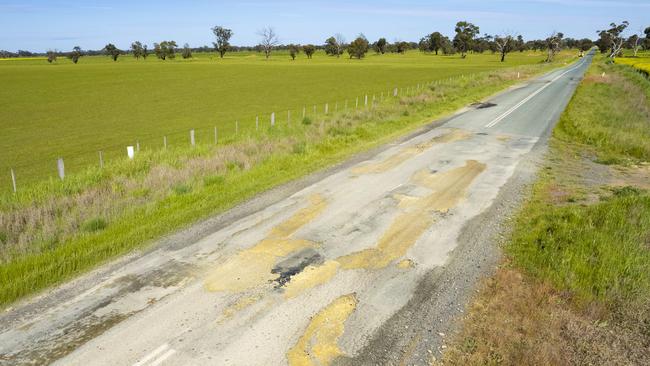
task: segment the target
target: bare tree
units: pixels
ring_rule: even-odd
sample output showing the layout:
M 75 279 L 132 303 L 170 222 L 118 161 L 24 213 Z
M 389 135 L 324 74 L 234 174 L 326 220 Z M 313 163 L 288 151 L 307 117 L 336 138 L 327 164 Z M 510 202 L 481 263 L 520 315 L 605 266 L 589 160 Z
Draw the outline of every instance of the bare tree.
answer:
M 274 47 L 278 45 L 279 39 L 273 28 L 269 26 L 264 28 L 257 33 L 261 38 L 260 46 L 264 53 L 267 60 L 269 58 Z
M 496 35 L 494 37 L 494 43 L 501 56 L 501 62 L 505 62 L 505 56 L 514 49 L 515 42 L 515 38 L 509 33 L 504 33 L 504 36 Z
M 338 33 L 335 36 L 336 43 L 335 44 L 337 56 L 337 59 L 343 53 L 346 47 L 346 40 L 342 34 Z
M 631 36 L 628 40 L 630 47 L 632 48 L 634 57 L 638 57 L 637 56 L 639 50 L 642 46 L 643 39 L 641 35 L 643 34 L 643 28 L 639 28 L 639 34 L 635 34 Z

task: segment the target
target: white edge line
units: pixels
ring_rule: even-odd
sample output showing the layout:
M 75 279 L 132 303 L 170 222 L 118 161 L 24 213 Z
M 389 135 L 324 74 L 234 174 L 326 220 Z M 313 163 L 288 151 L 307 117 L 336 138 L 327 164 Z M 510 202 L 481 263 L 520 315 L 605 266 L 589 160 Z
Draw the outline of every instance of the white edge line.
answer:
M 141 366 L 145 364 L 149 361 L 154 358 L 159 354 L 166 350 L 169 347 L 168 344 L 164 344 L 159 347 L 148 354 L 143 358 L 139 361 L 136 363 L 132 365 L 135 366 Z

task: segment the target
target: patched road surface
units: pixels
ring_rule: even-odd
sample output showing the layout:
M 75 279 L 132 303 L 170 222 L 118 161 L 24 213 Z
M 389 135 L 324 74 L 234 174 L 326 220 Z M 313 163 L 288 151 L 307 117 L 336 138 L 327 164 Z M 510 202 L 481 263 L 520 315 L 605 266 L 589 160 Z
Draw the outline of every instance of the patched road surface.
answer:
M 494 97 L 486 104 L 473 106 L 441 125 L 389 146 L 371 158 L 340 169 L 236 220 L 197 240 L 171 242 L 125 260 L 107 270 L 99 270 L 52 293 L 5 311 L 0 317 L 0 364 L 121 365 L 249 365 L 426 364 L 439 355 L 442 321 L 441 313 L 459 313 L 463 306 L 447 295 L 440 275 L 454 259 L 457 269 L 444 281 L 476 282 L 463 277 L 484 255 L 459 251 L 459 241 L 478 216 L 491 221 L 490 208 L 494 206 L 508 181 L 516 177 L 517 168 L 558 119 L 590 61 L 589 57 Z

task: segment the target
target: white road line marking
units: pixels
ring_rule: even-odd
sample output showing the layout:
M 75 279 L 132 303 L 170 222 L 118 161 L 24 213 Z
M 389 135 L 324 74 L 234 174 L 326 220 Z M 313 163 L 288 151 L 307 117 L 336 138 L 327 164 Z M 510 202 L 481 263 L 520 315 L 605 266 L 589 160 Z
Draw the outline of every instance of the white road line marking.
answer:
M 142 366 L 152 359 L 156 357 L 159 354 L 163 352 L 169 348 L 169 344 L 164 344 L 159 347 L 147 355 L 139 361 L 136 363 L 132 365 L 135 366 Z
M 159 365 L 174 354 L 177 352 L 173 349 L 170 349 L 156 360 L 149 365 L 152 366 L 157 366 Z
M 554 82 L 558 80 L 565 75 L 570 72 L 580 67 L 584 64 L 585 60 L 584 60 L 577 65 L 567 70 L 561 74 L 552 79 L 551 81 L 540 88 L 524 99 L 504 113 L 489 123 L 485 125 L 486 128 L 490 128 L 494 126 L 511 114 L 516 110 L 535 96 L 540 93 Z

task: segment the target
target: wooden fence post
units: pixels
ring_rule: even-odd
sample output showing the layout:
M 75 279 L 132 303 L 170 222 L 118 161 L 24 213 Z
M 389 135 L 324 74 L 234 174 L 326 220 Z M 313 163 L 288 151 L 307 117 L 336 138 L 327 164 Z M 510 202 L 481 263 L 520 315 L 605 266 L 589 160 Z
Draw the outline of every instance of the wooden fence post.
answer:
M 218 131 L 216 125 L 214 128 L 214 144 L 217 145 L 218 143 Z
M 191 146 L 195 146 L 195 130 L 193 129 L 191 130 L 190 131 L 190 140 Z
M 58 158 L 57 162 L 57 166 L 58 174 L 61 180 L 64 180 L 65 174 L 65 168 L 63 158 Z
M 17 191 L 16 179 L 15 174 L 13 168 L 11 170 L 11 174 L 12 182 L 13 192 L 16 193 Z
M 100 169 L 103 169 L 104 166 L 103 157 L 102 151 L 99 151 L 99 159 Z

